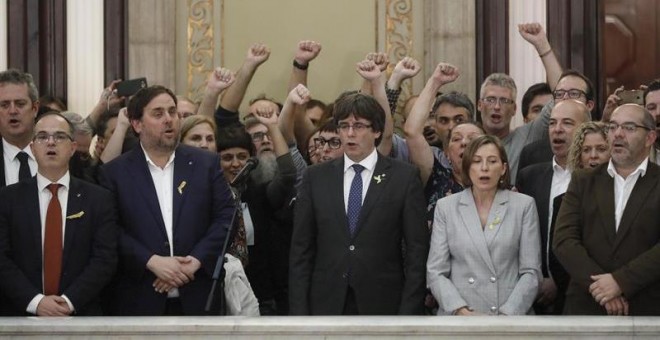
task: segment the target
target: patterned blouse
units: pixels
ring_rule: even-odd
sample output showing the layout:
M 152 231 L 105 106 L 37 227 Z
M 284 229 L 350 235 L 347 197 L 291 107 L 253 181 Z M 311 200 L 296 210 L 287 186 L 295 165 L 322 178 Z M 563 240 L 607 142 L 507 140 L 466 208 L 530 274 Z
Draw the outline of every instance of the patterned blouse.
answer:
M 464 190 L 463 186 L 456 182 L 453 177 L 453 172 L 451 166 L 443 165 L 439 158 L 435 156 L 432 171 L 424 189 L 425 196 L 427 200 L 427 219 L 429 230 L 431 230 L 434 216 L 434 211 L 436 203 L 439 199 Z

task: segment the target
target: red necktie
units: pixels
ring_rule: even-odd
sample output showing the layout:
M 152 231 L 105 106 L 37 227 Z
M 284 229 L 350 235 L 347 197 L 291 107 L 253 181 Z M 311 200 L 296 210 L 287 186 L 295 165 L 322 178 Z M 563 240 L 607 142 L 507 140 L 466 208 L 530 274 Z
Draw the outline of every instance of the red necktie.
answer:
M 62 213 L 60 203 L 58 197 L 58 191 L 60 184 L 54 183 L 47 186 L 52 194 L 48 207 L 46 216 L 44 248 L 43 254 L 44 272 L 44 295 L 59 295 L 59 287 L 62 263 Z

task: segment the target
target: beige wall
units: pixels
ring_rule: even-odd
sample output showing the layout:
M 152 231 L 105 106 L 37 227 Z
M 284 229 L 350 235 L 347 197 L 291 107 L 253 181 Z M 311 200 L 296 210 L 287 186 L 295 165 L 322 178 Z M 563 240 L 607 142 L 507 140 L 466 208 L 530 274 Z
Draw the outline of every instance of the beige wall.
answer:
M 308 39 L 322 43 L 322 52 L 310 67 L 308 83 L 313 96 L 326 102 L 331 101 L 344 90 L 359 87 L 359 77 L 355 72 L 355 63 L 362 59 L 367 53 L 376 50 L 376 5 L 374 1 L 337 0 L 329 1 L 287 0 L 274 1 L 253 0 L 225 0 L 221 21 L 223 21 L 221 59 L 222 65 L 236 71 L 240 67 L 247 50 L 252 43 L 259 42 L 267 44 L 271 49 L 271 55 L 268 61 L 260 67 L 251 84 L 246 98 L 252 98 L 260 93 L 264 93 L 281 101 L 285 100 L 288 80 L 290 74 L 293 53 L 298 41 Z
M 272 50 L 270 59 L 260 67 L 249 88 L 246 100 L 262 93 L 281 101 L 285 99 L 293 52 L 299 40 L 310 39 L 321 43 L 324 49 L 311 66 L 308 83 L 314 97 L 329 102 L 344 90 L 357 88 L 361 82 L 354 70 L 355 64 L 369 52 L 378 50 L 388 53 L 392 63 L 406 55 L 416 57 L 423 65 L 422 72 L 411 82 L 404 84 L 403 100 L 410 94 L 419 93 L 436 64 L 441 61 L 453 63 L 461 68 L 463 76 L 449 88 L 466 92 L 474 99 L 475 59 L 474 5 L 472 0 L 275 0 L 143 0 L 129 2 L 129 72 L 131 76 L 146 75 L 150 84 L 162 84 L 176 89 L 176 93 L 199 99 L 208 73 L 216 66 L 223 66 L 235 70 L 239 68 L 250 45 L 256 42 L 266 43 Z

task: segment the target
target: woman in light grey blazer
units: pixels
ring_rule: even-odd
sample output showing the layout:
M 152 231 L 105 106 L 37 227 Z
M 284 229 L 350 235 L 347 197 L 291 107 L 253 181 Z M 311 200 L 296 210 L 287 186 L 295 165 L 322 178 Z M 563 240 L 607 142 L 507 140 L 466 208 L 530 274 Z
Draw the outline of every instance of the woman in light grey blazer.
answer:
M 538 217 L 534 201 L 531 197 L 508 190 L 508 170 L 506 153 L 498 137 L 485 135 L 473 140 L 468 146 L 462 159 L 463 181 L 467 186 L 466 190 L 439 200 L 435 209 L 430 251 L 427 263 L 427 283 L 439 305 L 438 314 L 473 315 L 479 314 L 498 315 L 516 315 L 533 313 L 531 307 L 536 297 L 541 278 L 540 259 L 540 239 Z

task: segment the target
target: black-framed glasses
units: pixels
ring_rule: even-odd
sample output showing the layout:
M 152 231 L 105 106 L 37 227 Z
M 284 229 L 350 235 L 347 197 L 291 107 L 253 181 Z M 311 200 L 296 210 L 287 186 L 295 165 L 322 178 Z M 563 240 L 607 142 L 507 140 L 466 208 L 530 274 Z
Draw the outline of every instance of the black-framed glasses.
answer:
M 64 132 L 56 132 L 51 134 L 44 132 L 40 132 L 35 135 L 33 139 L 35 143 L 42 144 L 46 144 L 52 138 L 57 145 L 66 141 L 73 141 L 73 138 L 68 134 Z
M 510 105 L 514 103 L 515 102 L 511 99 L 503 97 L 499 97 L 489 96 L 482 99 L 486 104 L 490 105 L 494 105 L 499 102 L 501 106 L 502 105 Z
M 338 129 L 344 132 L 348 132 L 351 128 L 356 132 L 360 132 L 372 127 L 372 125 L 359 122 L 357 122 L 352 124 L 346 123 L 339 123 L 338 125 Z
M 557 90 L 553 91 L 553 95 L 554 99 L 563 99 L 568 93 L 568 98 L 573 99 L 578 99 L 582 96 L 586 97 L 586 92 L 583 91 L 579 89 L 570 89 L 568 90 Z
M 620 127 L 623 131 L 627 133 L 631 133 L 636 132 L 637 128 L 641 128 L 647 130 L 651 130 L 650 128 L 630 122 L 619 124 L 612 122 L 611 122 L 606 125 L 606 128 L 608 132 L 613 133 Z
M 254 142 L 261 142 L 266 137 L 270 138 L 269 134 L 266 132 L 256 132 L 252 134 L 251 133 L 251 137 L 253 141 Z
M 331 149 L 336 149 L 340 148 L 342 144 L 340 138 L 336 137 L 333 137 L 329 139 L 326 139 L 322 137 L 318 137 L 314 139 L 315 148 L 320 149 L 324 148 L 327 143 Z

